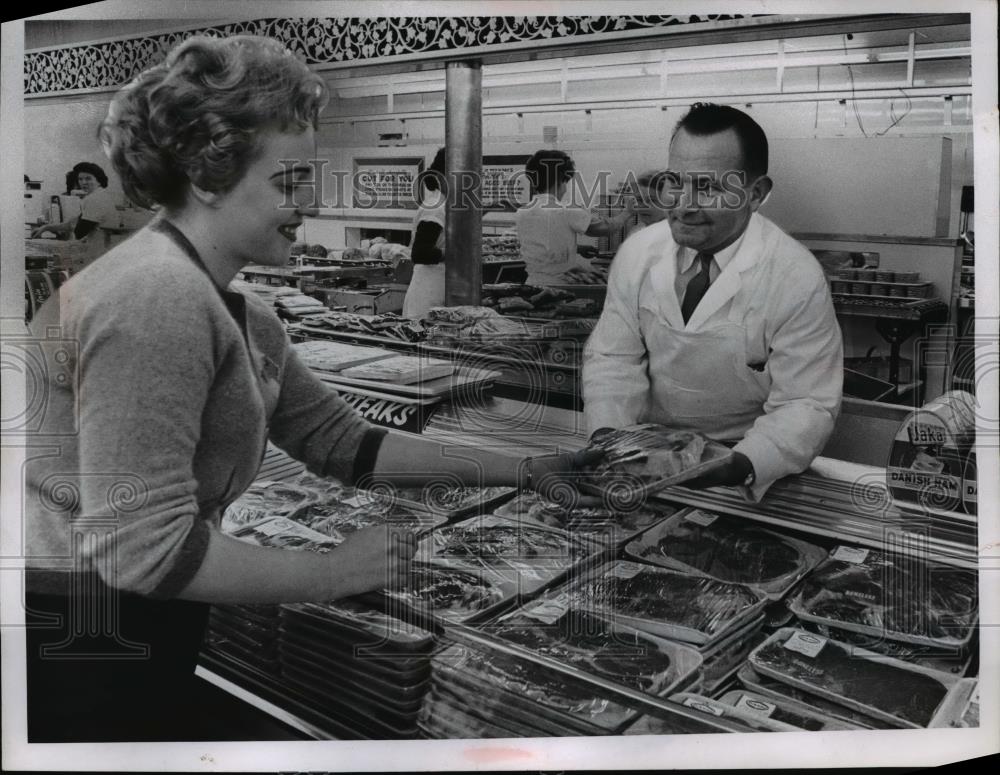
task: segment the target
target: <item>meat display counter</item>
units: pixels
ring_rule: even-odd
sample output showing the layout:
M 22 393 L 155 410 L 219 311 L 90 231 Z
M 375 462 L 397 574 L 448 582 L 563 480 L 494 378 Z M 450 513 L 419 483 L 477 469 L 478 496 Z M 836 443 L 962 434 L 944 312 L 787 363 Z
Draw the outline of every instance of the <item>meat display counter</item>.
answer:
M 412 582 L 402 590 L 323 605 L 306 604 L 265 608 L 216 607 L 201 673 L 295 717 L 316 736 L 346 739 L 485 738 L 978 726 L 978 618 L 975 517 L 953 512 L 911 508 L 891 500 L 884 469 L 821 459 L 808 473 L 778 482 L 760 504 L 748 504 L 732 490 L 669 488 L 642 504 L 596 509 L 554 507 L 530 493 L 482 494 L 471 508 L 449 512 L 455 501 L 430 491 L 395 494 L 388 500 L 418 522 L 420 543 Z M 516 456 L 583 446 L 579 415 L 574 411 L 495 396 L 472 406 L 456 401 L 440 407 L 423 434 L 453 446 L 487 446 Z M 391 520 L 389 506 L 371 507 L 361 495 L 327 487 L 285 513 L 298 530 L 315 530 L 315 546 L 371 519 Z M 269 482 L 297 480 L 299 469 L 271 449 L 260 476 Z M 288 487 L 315 488 L 308 477 Z

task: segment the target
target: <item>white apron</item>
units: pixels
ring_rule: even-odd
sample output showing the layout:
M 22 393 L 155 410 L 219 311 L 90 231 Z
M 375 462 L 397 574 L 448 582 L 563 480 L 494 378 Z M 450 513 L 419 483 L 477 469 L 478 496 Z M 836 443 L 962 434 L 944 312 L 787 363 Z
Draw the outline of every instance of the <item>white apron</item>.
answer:
M 770 378 L 763 363 L 767 353 L 757 353 L 747 337 L 745 300 L 753 294 L 735 294 L 741 287 L 740 269 L 747 269 L 748 262 L 737 255 L 709 288 L 685 327 L 674 285 L 676 262 L 672 256 L 658 262 L 650 271 L 650 281 L 639 293 L 639 322 L 648 352 L 648 373 L 651 389 L 640 421 L 661 423 L 672 427 L 697 430 L 715 439 L 740 440 L 761 414 L 770 390 Z M 748 366 L 755 361 L 762 369 L 758 372 Z

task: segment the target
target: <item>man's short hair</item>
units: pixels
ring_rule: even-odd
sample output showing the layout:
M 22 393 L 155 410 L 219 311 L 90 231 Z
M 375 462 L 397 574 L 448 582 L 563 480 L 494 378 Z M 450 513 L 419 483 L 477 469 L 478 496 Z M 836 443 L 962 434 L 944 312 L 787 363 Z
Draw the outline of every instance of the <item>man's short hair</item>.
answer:
M 563 151 L 544 149 L 534 153 L 526 163 L 525 171 L 532 185 L 537 191 L 546 192 L 553 190 L 560 183 L 569 181 L 575 173 L 575 166 L 571 157 Z
M 677 124 L 671 137 L 671 142 L 681 128 L 692 135 L 699 136 L 713 135 L 730 129 L 734 130 L 740 143 L 745 171 L 753 178 L 767 174 L 768 164 L 768 141 L 762 128 L 746 113 L 730 106 L 699 102 L 692 105 L 688 112 Z

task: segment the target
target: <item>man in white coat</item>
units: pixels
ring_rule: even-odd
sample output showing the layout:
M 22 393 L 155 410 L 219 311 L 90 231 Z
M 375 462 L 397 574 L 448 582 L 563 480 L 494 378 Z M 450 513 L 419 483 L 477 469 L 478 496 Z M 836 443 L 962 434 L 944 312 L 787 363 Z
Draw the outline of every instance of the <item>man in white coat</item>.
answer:
M 697 431 L 715 439 L 736 442 L 730 463 L 687 484 L 692 487 L 738 485 L 748 499 L 758 500 L 776 479 L 805 470 L 826 444 L 838 415 L 842 394 L 844 345 L 822 268 L 809 251 L 757 211 L 773 186 L 767 175 L 768 149 L 765 133 L 748 115 L 732 107 L 701 103 L 695 105 L 673 130 L 663 195 L 669 216 L 626 239 L 613 261 L 604 311 L 586 346 L 583 370 L 583 393 L 587 423 L 592 433 L 647 421 Z

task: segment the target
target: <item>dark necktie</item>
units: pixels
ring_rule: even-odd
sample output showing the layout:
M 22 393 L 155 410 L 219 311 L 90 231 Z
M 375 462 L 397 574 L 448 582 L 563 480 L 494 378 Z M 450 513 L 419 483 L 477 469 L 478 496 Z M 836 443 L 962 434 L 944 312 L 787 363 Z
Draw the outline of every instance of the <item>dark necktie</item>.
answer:
M 701 263 L 701 270 L 689 282 L 686 288 L 681 310 L 684 323 L 687 323 L 696 308 L 710 286 L 710 267 L 713 257 L 710 253 L 699 252 L 696 257 Z

